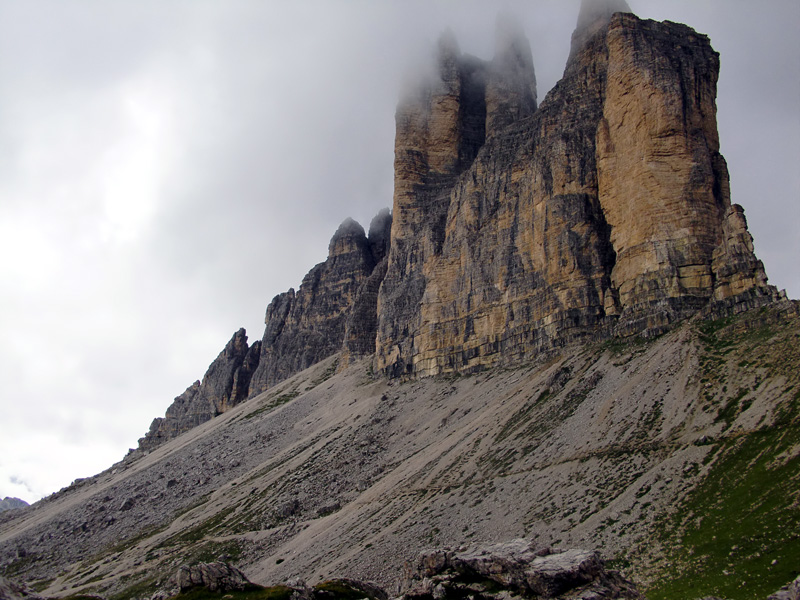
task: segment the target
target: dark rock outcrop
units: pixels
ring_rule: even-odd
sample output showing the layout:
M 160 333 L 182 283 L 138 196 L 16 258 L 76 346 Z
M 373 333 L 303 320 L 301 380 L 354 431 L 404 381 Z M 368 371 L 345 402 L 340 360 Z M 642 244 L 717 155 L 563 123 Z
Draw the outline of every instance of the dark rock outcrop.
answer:
M 406 566 L 403 598 L 421 600 L 473 597 L 477 600 L 508 597 L 509 593 L 524 597 L 547 598 L 621 598 L 638 599 L 642 598 L 635 586 L 616 572 L 606 570 L 603 562 L 597 552 L 580 550 L 553 551 L 546 548 L 538 548 L 528 540 L 519 539 L 506 543 L 460 551 L 443 549 L 424 552 L 419 555 L 415 564 Z
M 216 359 L 212 362 L 201 381 L 194 382 L 184 393 L 177 397 L 167 410 L 165 417 L 154 419 L 148 432 L 139 442 L 139 450 L 150 450 L 167 441 L 225 412 L 248 398 L 250 380 L 259 363 L 261 342 L 257 341 L 252 346 L 248 346 L 246 331 L 242 328 L 236 332 Z
M 386 209 L 373 219 L 368 238 L 361 226 L 351 219 L 344 220 L 330 241 L 328 259 L 317 265 L 306 275 L 297 292 L 292 289 L 275 297 L 268 307 L 265 321 L 266 327 L 262 342 L 259 364 L 250 383 L 249 396 L 257 395 L 275 384 L 341 350 L 346 337 L 349 341 L 347 347 L 350 353 L 360 355 L 374 353 L 377 287 L 380 283 L 382 270 L 375 268 L 384 261 L 388 250 L 392 218 Z
M 11 510 L 20 509 L 29 506 L 28 503 L 20 499 L 12 497 L 6 497 L 0 501 L 0 512 Z
M 147 451 L 209 420 L 292 375 L 341 350 L 345 352 L 345 362 L 374 353 L 377 322 L 377 295 L 385 272 L 391 236 L 392 216 L 387 208 L 372 219 L 368 237 L 357 222 L 346 218 L 330 240 L 328 260 L 314 267 L 306 276 L 297 292 L 292 289 L 275 297 L 267 309 L 264 338 L 248 347 L 245 329 L 239 330 L 208 369 L 202 381 L 196 381 L 172 402 L 163 418 L 154 419 L 147 434 L 139 440 L 139 449 Z

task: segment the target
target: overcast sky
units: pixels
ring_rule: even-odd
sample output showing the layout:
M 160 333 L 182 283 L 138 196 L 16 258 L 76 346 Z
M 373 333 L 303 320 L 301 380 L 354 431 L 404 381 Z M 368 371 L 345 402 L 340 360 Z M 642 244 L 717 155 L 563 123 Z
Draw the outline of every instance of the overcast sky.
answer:
M 351 216 L 365 225 L 383 207 L 391 206 L 394 109 L 404 81 L 413 76 L 440 32 L 450 26 L 464 51 L 489 59 L 496 11 L 503 7 L 517 14 L 531 41 L 541 100 L 563 72 L 579 0 L 475 1 L 461 0 L 177 1 L 0 0 L 0 463 L 0 497 L 15 496 L 31 501 L 118 462 L 177 395 L 202 374 L 238 327 L 246 327 L 251 342 L 262 337 L 264 311 L 272 296 L 298 284 L 312 265 L 325 259 L 329 239 L 342 219 Z M 800 4 L 795 0 L 628 1 L 639 16 L 684 22 L 709 35 L 722 63 L 718 102 L 721 145 L 731 171 L 733 201 L 744 206 L 757 251 L 773 284 L 800 298 Z

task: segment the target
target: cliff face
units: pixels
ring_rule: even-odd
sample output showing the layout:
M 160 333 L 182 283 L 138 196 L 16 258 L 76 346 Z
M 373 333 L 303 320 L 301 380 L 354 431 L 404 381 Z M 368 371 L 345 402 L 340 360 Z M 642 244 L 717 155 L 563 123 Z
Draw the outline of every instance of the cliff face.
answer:
M 617 335 L 654 335 L 714 302 L 725 301 L 730 309 L 777 297 L 753 252 L 740 207 L 731 207 L 727 167 L 719 152 L 715 101 L 719 61 L 707 38 L 683 25 L 645 21 L 613 9 L 627 10 L 625 3 L 585 3 L 564 76 L 535 112 L 535 103 L 517 101 L 518 111 L 503 110 L 503 119 L 491 118 L 503 89 L 522 89 L 521 82 L 535 81 L 520 35 L 490 64 L 460 55 L 454 42 L 446 38 L 439 51 L 440 83 L 424 83 L 416 100 L 398 107 L 395 170 L 394 222 L 387 274 L 379 298 L 376 367 L 391 375 L 430 375 L 444 372 L 477 370 L 487 365 L 517 361 L 576 339 Z M 510 56 L 518 57 L 515 69 L 496 69 Z M 482 81 L 496 82 L 483 88 L 483 105 L 476 89 Z
M 340 351 L 346 364 L 374 352 L 377 321 L 377 303 L 378 289 L 386 271 L 392 216 L 388 209 L 384 209 L 372 220 L 368 237 L 360 225 L 349 218 L 342 223 L 330 241 L 328 259 L 311 269 L 296 292 L 292 289 L 275 297 L 267 308 L 264 338 L 248 347 L 245 329 L 240 329 L 208 369 L 202 381 L 195 382 L 169 406 L 164 417 L 154 419 L 147 434 L 139 440 L 139 450 L 150 450 L 222 413 L 279 382 Z
M 495 58 L 487 62 L 462 54 L 452 33 L 445 33 L 438 44 L 435 73 L 400 101 L 396 115 L 394 206 L 375 217 L 367 235 L 361 225 L 346 219 L 330 241 L 328 258 L 308 272 L 299 288 L 276 296 L 268 306 L 261 344 L 226 349 L 203 380 L 190 387 L 151 429 L 144 446 L 172 437 L 340 351 L 340 368 L 375 352 L 375 369 L 392 377 L 478 371 L 492 365 L 520 362 L 577 340 L 660 334 L 696 313 L 719 316 L 759 306 L 779 298 L 754 253 L 741 206 L 731 204 L 728 171 L 719 149 L 715 102 L 719 60 L 708 39 L 685 25 L 642 20 L 631 14 L 624 0 L 584 0 L 563 77 L 538 107 L 533 59 L 525 34 L 509 18 L 498 22 Z
M 368 238 L 360 224 L 350 219 L 345 220 L 330 240 L 328 260 L 315 266 L 304 278 L 297 292 L 292 289 L 274 298 L 267 310 L 259 364 L 250 383 L 249 395 L 254 396 L 292 375 L 341 350 L 345 340 L 347 328 L 348 349 L 359 356 L 374 352 L 375 326 L 374 310 L 375 282 L 368 283 L 370 277 L 385 257 L 388 250 L 391 218 L 387 210 L 373 220 Z
M 258 364 L 261 342 L 257 342 L 248 347 L 246 331 L 241 329 L 236 332 L 216 359 L 212 362 L 201 381 L 196 381 L 182 394 L 175 399 L 166 412 L 165 417 L 154 419 L 147 434 L 139 440 L 139 449 L 149 450 L 197 426 L 226 411 L 247 399 L 250 380 Z
M 516 591 L 551 596 L 556 592 L 518 559 L 528 557 L 551 574 L 567 553 L 550 553 L 545 546 L 601 547 L 653 585 L 651 597 L 736 597 L 746 576 L 750 596 L 796 576 L 792 557 L 800 518 L 794 490 L 799 479 L 800 302 L 777 302 L 763 311 L 744 312 L 779 299 L 754 251 L 741 206 L 731 204 L 727 169 L 720 151 L 714 115 L 718 59 L 705 37 L 680 24 L 643 21 L 628 13 L 624 0 L 584 1 L 564 77 L 537 107 L 533 61 L 523 34 L 511 24 L 498 26 L 497 56 L 488 63 L 463 55 L 449 33 L 439 45 L 437 74 L 402 101 L 397 112 L 394 212 L 381 211 L 368 230 L 347 219 L 330 241 L 328 259 L 308 272 L 299 288 L 276 296 L 267 309 L 264 339 L 249 346 L 241 329 L 207 370 L 153 425 L 139 447 L 149 450 L 225 411 L 230 413 L 149 455 L 134 453 L 104 473 L 82 480 L 24 511 L 0 513 L 0 572 L 25 576 L 56 597 L 102 593 L 114 598 L 149 596 L 185 559 L 231 554 L 254 581 L 329 580 L 332 571 L 393 585 L 417 548 L 529 537 L 543 544 L 542 553 L 518 542 L 494 546 L 498 561 L 483 552 L 446 551 L 426 554 L 407 575 L 415 587 L 408 598 L 462 596 L 509 564 L 525 583 Z M 572 553 L 579 578 L 600 570 L 592 553 Z M 603 575 L 605 586 L 581 597 L 620 596 L 626 583 Z M 507 362 L 516 367 L 460 378 L 423 376 L 476 371 Z M 385 374 L 403 379 L 364 377 L 372 359 Z M 620 337 L 616 344 L 567 344 Z M 730 316 L 716 321 L 686 318 Z

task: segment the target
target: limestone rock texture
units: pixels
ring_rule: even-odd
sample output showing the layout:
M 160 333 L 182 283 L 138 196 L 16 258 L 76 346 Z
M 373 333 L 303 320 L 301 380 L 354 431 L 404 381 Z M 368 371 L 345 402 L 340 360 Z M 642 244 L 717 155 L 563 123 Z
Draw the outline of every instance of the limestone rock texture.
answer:
M 174 400 L 163 417 L 154 419 L 147 434 L 139 440 L 139 450 L 149 451 L 243 402 L 296 373 L 342 350 L 342 364 L 346 365 L 374 352 L 377 323 L 377 302 L 378 290 L 386 271 L 392 216 L 389 209 L 383 209 L 372 219 L 368 236 L 357 222 L 346 218 L 330 240 L 328 260 L 314 267 L 306 276 L 297 292 L 292 289 L 275 297 L 267 309 L 264 338 L 248 347 L 246 330 L 238 330 L 217 358 L 209 367 L 202 381 L 196 381 Z
M 368 237 L 361 225 L 351 219 L 345 219 L 330 241 L 328 259 L 314 267 L 304 278 L 298 290 L 291 289 L 275 297 L 268 307 L 265 320 L 266 328 L 261 344 L 259 362 L 250 382 L 249 395 L 255 396 L 279 382 L 340 351 L 347 337 L 347 348 L 352 356 L 374 353 L 376 288 L 381 282 L 369 279 L 378 265 L 385 261 L 390 241 L 391 215 L 386 209 L 373 218 Z
M 800 600 L 800 575 L 794 581 L 783 587 L 775 593 L 769 596 L 767 600 Z
M 584 1 L 564 77 L 536 108 L 533 65 L 525 36 L 504 30 L 495 59 L 486 62 L 461 54 L 453 37 L 446 33 L 439 45 L 437 82 L 426 81 L 398 106 L 396 121 L 394 217 L 387 272 L 379 293 L 375 368 L 394 377 L 477 371 L 490 365 L 518 362 L 576 340 L 663 333 L 677 322 L 713 305 L 742 311 L 780 298 L 753 251 L 740 206 L 731 204 L 727 166 L 719 150 L 715 102 L 719 60 L 707 37 L 684 25 L 643 20 L 629 13 L 625 1 Z
M 165 417 L 154 419 L 147 434 L 139 440 L 139 450 L 150 450 L 171 439 L 227 411 L 248 398 L 249 384 L 259 362 L 261 342 L 257 341 L 249 347 L 245 329 L 241 328 L 236 332 L 216 359 L 212 362 L 201 381 L 196 381 L 174 400 L 166 411 Z

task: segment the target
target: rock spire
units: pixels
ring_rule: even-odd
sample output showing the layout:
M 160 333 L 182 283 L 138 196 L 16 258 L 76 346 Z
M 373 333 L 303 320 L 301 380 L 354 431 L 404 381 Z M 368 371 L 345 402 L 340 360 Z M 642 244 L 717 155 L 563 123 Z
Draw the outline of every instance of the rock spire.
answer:
M 395 223 L 386 277 L 380 289 L 376 367 L 391 376 L 469 372 L 530 357 L 573 341 L 598 337 L 660 334 L 677 322 L 713 305 L 739 311 L 779 297 L 752 251 L 740 208 L 731 204 L 727 167 L 719 149 L 715 101 L 719 61 L 707 38 L 680 24 L 642 20 L 629 13 L 626 2 L 584 2 L 564 76 L 533 113 L 506 111 L 502 126 L 488 133 L 471 161 L 455 160 L 455 149 L 471 130 L 458 117 L 467 105 L 460 96 L 412 109 L 407 105 L 398 108 L 395 166 Z M 441 149 L 448 141 L 452 159 L 444 170 L 421 159 Z M 491 66 L 465 63 L 462 73 L 490 72 Z M 433 118 L 439 119 L 435 128 L 448 136 L 426 136 Z M 518 86 L 493 87 L 504 100 Z M 486 124 L 491 113 L 486 85 Z
M 589 38 L 605 28 L 614 13 L 631 13 L 631 9 L 626 0 L 582 0 L 576 27 L 572 35 L 570 57 L 580 50 Z

